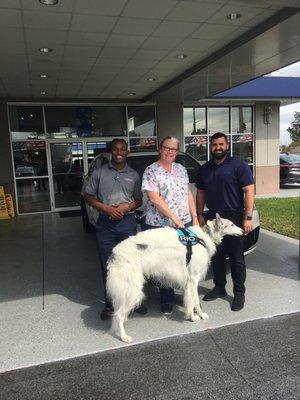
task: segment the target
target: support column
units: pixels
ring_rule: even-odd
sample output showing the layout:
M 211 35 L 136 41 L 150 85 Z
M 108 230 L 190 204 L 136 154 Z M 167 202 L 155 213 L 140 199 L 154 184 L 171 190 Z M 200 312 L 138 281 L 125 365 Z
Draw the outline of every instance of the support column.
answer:
M 157 125 L 158 143 L 166 136 L 172 136 L 177 138 L 180 142 L 180 150 L 183 151 L 184 147 L 183 139 L 184 141 L 183 126 L 183 107 L 182 103 L 169 103 L 161 102 L 157 104 L 156 108 L 157 116 Z
M 8 123 L 6 102 L 4 100 L 0 100 L 0 158 L 1 162 L 0 175 L 0 185 L 4 186 L 6 193 L 10 193 L 14 195 L 14 185 L 11 152 Z
M 280 185 L 279 178 L 279 155 L 280 133 L 280 102 L 269 102 L 267 103 L 256 103 L 255 112 L 255 128 L 256 126 L 255 140 L 256 170 L 255 168 L 256 194 L 262 194 L 275 193 L 279 192 Z

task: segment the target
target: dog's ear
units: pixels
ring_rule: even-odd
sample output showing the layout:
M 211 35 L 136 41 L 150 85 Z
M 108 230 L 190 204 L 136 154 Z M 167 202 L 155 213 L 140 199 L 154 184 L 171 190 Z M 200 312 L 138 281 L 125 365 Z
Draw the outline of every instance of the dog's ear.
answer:
M 217 230 L 219 230 L 222 224 L 222 221 L 220 216 L 217 212 L 216 215 L 216 217 L 214 223 L 215 221 L 215 226 Z

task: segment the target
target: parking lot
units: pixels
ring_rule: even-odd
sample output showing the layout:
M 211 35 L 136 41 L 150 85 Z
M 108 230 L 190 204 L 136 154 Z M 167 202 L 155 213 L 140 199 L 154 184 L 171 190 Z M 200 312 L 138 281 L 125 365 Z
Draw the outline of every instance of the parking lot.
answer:
M 1 351 L 0 372 L 5 371 L 119 348 L 125 345 L 109 333 L 109 322 L 100 320 L 99 311 L 103 306 L 102 290 L 99 277 L 95 240 L 93 234 L 85 234 L 82 229 L 80 217 L 61 218 L 59 214 L 23 216 L 11 221 L 2 221 L 0 225 L 1 279 L 0 283 L 1 303 L 0 317 L 2 322 L 0 327 Z M 209 314 L 209 319 L 198 323 L 192 323 L 183 319 L 181 296 L 177 295 L 177 305 L 171 318 L 160 315 L 157 291 L 151 284 L 147 288 L 149 314 L 145 316 L 135 315 L 127 322 L 128 333 L 134 337 L 133 345 L 159 339 L 202 331 L 258 319 L 293 313 L 299 311 L 300 300 L 298 263 L 299 257 L 299 241 L 262 231 L 257 250 L 247 257 L 248 268 L 246 306 L 241 312 L 233 313 L 230 309 L 231 296 L 209 303 L 203 303 L 203 310 Z M 199 285 L 200 299 L 212 286 L 212 280 L 208 279 Z M 228 291 L 232 296 L 232 289 L 229 278 Z

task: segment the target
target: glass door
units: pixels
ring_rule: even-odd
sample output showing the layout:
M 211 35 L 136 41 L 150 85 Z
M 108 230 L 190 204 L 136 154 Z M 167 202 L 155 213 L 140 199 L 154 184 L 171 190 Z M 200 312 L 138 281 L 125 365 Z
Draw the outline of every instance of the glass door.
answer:
M 51 143 L 50 145 L 53 189 L 54 207 L 55 210 L 70 208 L 78 208 L 80 205 L 80 194 L 82 185 L 84 168 L 83 157 L 83 142 L 65 142 L 63 143 Z

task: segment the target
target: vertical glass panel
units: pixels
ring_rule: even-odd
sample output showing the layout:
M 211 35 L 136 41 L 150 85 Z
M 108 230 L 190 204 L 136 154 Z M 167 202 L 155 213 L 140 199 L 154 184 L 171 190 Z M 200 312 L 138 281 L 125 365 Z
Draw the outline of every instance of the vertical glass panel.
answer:
M 253 163 L 253 135 L 251 134 L 246 134 L 242 135 L 232 135 L 232 149 L 233 156 L 237 157 L 247 162 L 248 163 Z
M 252 107 L 244 107 L 241 106 L 237 107 L 232 107 L 232 133 L 241 133 L 245 132 L 249 133 L 253 132 L 252 127 Z
M 10 127 L 12 138 L 12 140 L 25 139 L 34 139 L 45 138 L 42 106 L 23 106 L 13 105 L 9 107 L 9 113 Z
M 147 136 L 156 136 L 155 115 L 155 106 L 137 106 L 135 107 L 128 107 L 128 117 L 129 135 L 132 136 L 146 137 Z
M 47 176 L 48 174 L 46 154 L 46 147 L 44 141 L 25 141 L 23 142 L 14 142 L 12 143 L 15 172 L 15 177 L 28 176 Z
M 79 106 L 45 106 L 47 133 L 49 137 L 54 138 L 92 137 L 111 136 L 125 136 L 127 131 L 126 116 L 126 111 L 124 106 L 105 106 L 101 107 Z
M 206 109 L 204 108 L 197 107 L 196 109 L 195 107 L 195 126 L 196 130 L 195 134 L 197 135 L 202 134 L 206 134 L 206 117 L 205 113 Z
M 193 108 L 184 108 L 183 117 L 184 115 L 184 122 L 183 120 L 184 126 L 184 136 L 193 135 L 195 131 L 194 124 L 194 112 Z
M 153 138 L 138 138 L 130 139 L 130 150 L 133 151 L 144 151 L 157 150 L 156 139 L 156 138 L 151 137 Z
M 18 203 L 19 213 L 25 213 L 38 212 L 49 211 L 51 210 L 49 190 L 49 183 L 47 178 L 40 178 L 36 179 L 16 179 L 17 191 L 17 199 Z
M 207 137 L 205 136 L 199 136 L 195 137 L 186 137 L 185 140 L 185 151 L 200 162 L 200 164 L 204 164 L 207 160 Z
M 52 168 L 55 199 L 55 208 L 78 206 L 80 205 L 80 197 L 83 175 L 83 166 L 82 143 L 61 143 L 57 144 L 51 144 L 51 150 Z
M 91 143 L 87 143 L 87 149 L 88 161 L 88 165 L 89 167 L 91 163 L 95 157 L 99 154 L 103 153 L 107 153 L 109 149 L 109 143 L 107 142 L 101 142 L 93 143 L 89 142 Z
M 208 120 L 209 134 L 211 135 L 217 132 L 221 132 L 226 134 L 229 133 L 229 108 L 227 107 L 209 107 L 208 110 Z

